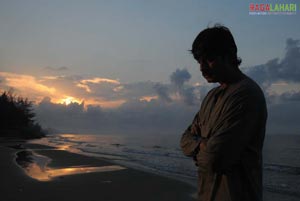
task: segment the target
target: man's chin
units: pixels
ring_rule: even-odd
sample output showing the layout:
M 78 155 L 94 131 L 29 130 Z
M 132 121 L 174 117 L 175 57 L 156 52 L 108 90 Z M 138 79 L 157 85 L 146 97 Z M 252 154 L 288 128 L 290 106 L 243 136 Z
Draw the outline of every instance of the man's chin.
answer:
M 217 81 L 211 80 L 207 80 L 208 83 L 215 83 Z
M 208 76 L 204 76 L 204 77 L 208 83 L 213 83 L 218 82 L 213 78 Z

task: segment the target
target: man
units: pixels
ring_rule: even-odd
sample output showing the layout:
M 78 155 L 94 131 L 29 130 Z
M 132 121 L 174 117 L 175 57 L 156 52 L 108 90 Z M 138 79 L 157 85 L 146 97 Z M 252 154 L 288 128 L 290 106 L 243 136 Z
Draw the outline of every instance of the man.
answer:
M 217 25 L 211 28 L 208 28 L 199 33 L 193 43 L 191 52 L 196 60 L 200 65 L 200 70 L 204 78 L 211 83 L 219 83 L 220 85 L 209 92 L 203 101 L 200 110 L 196 115 L 192 123 L 183 134 L 181 140 L 181 147 L 185 155 L 193 157 L 198 167 L 198 197 L 199 201 L 262 201 L 262 150 L 265 133 L 267 115 L 266 102 L 262 91 L 258 85 L 251 79 L 242 73 L 238 67 L 242 61 L 237 56 L 237 48 L 233 36 L 228 28 L 220 25 Z

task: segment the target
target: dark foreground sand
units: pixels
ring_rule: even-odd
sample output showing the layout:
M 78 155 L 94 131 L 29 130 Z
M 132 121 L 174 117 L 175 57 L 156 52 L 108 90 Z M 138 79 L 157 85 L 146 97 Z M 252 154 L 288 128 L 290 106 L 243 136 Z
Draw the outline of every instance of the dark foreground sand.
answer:
M 31 144 L 27 144 L 21 141 L 1 141 L 0 145 L 0 201 L 61 201 L 124 201 L 128 200 L 133 201 L 137 200 L 150 201 L 181 201 L 196 200 L 190 196 L 195 193 L 196 189 L 182 182 L 152 174 L 128 168 L 122 170 L 107 172 L 97 172 L 59 177 L 51 181 L 39 181 L 32 178 L 25 174 L 24 170 L 16 164 L 16 153 L 23 150 L 8 147 L 19 143 L 24 144 L 25 149 L 32 149 L 39 154 L 47 156 L 53 160 L 49 165 L 51 167 L 60 167 L 62 168 L 81 165 L 96 166 L 116 165 L 109 162 L 95 158 L 72 153 L 60 150 L 50 150 L 43 146 L 39 146 Z

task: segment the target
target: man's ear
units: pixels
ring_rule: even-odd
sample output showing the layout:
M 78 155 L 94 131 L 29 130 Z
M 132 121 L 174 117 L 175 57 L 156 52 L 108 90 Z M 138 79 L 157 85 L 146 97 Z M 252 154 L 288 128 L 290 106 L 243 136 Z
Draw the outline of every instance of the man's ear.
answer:
M 218 64 L 222 64 L 223 66 L 224 62 L 225 62 L 223 57 L 222 56 L 218 56 L 212 59 L 208 60 L 207 61 L 207 62 L 209 66 L 209 67 L 213 67 L 213 65 Z
M 228 56 L 221 56 L 217 59 L 219 59 L 218 62 L 224 66 L 226 66 L 226 68 L 231 68 L 232 66 L 232 59 Z

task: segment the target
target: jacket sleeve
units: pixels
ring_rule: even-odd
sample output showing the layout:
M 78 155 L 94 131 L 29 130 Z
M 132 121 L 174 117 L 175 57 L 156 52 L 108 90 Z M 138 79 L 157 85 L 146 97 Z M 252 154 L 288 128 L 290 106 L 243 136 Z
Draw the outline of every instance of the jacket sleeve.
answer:
M 185 131 L 182 135 L 180 143 L 181 148 L 184 154 L 187 156 L 193 157 L 194 156 L 198 153 L 201 140 L 201 135 L 200 122 L 199 112 L 198 112 L 195 117 L 192 123 Z
M 257 100 L 258 99 L 245 95 L 241 97 L 238 97 L 228 105 L 226 110 L 222 115 L 221 121 L 216 122 L 215 129 L 213 135 L 208 139 L 205 150 L 200 150 L 197 156 L 197 163 L 199 167 L 199 171 L 203 171 L 224 172 L 229 171 L 231 167 L 240 162 L 243 153 L 247 146 L 256 134 L 259 123 L 262 122 L 262 116 L 263 112 L 261 105 Z

